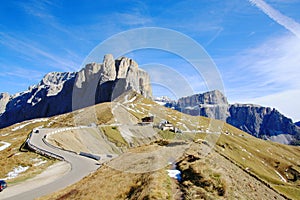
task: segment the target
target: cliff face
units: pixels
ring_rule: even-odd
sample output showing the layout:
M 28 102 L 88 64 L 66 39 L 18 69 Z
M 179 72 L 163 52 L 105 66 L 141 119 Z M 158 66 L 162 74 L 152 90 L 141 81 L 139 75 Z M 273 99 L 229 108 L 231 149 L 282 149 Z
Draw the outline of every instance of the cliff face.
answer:
M 96 104 L 101 102 L 110 101 L 117 97 L 121 94 L 126 91 L 132 90 L 137 92 L 148 98 L 152 98 L 152 92 L 149 75 L 144 71 L 138 68 L 138 64 L 131 59 L 123 57 L 116 60 L 109 54 L 104 56 L 103 64 L 95 63 L 87 64 L 83 69 L 78 72 L 66 73 L 53 72 L 46 75 L 37 85 L 30 87 L 27 91 L 10 96 L 8 93 L 0 93 L 0 128 L 19 122 L 30 119 L 41 117 L 46 117 L 64 113 L 77 109 Z
M 275 136 L 282 134 L 286 134 L 297 135 L 298 131 L 297 127 L 293 124 L 292 120 L 286 117 L 280 113 L 275 109 L 252 105 L 236 104 L 231 106 L 229 110 L 230 112 L 230 116 L 226 122 L 247 132 L 258 137 L 262 138 L 266 136 L 268 137 Z
M 204 116 L 225 121 L 230 124 L 254 136 L 261 138 L 273 140 L 282 143 L 288 144 L 299 138 L 300 134 L 299 128 L 288 118 L 283 115 L 275 109 L 251 104 L 234 104 L 232 105 L 228 104 L 226 97 L 219 91 L 211 91 L 203 94 L 199 94 L 179 99 L 175 106 L 173 105 L 176 109 L 187 114 Z
M 10 100 L 8 101 L 2 114 L 0 114 L 0 127 L 4 127 L 15 123 L 30 119 L 42 117 L 50 116 L 63 113 L 71 110 L 72 106 L 72 102 L 71 100 L 72 94 L 72 90 L 75 78 L 76 73 L 49 73 L 35 86 L 30 87 L 27 91 L 10 96 Z
M 152 89 L 150 83 L 150 78 L 148 73 L 138 68 L 138 64 L 134 60 L 124 57 L 114 60 L 112 55 L 109 54 L 104 56 L 103 62 L 102 64 L 96 63 L 91 63 L 86 65 L 86 67 L 79 71 L 77 76 L 76 76 L 72 100 L 73 109 L 76 109 L 92 105 L 103 102 L 111 101 L 126 91 L 132 90 L 137 92 L 147 98 L 152 98 Z
M 178 104 L 186 106 L 198 106 L 199 104 L 204 105 L 208 104 L 211 105 L 217 105 L 228 104 L 227 99 L 220 91 L 216 90 L 213 91 L 207 92 L 206 92 L 202 94 L 197 94 L 190 96 L 181 98 L 178 100 Z
M 182 112 L 192 115 L 196 116 L 198 115 L 221 120 L 226 121 L 227 117 L 229 116 L 229 112 L 228 111 L 229 105 L 227 101 L 227 99 L 220 91 L 216 90 L 212 91 L 201 94 L 196 94 L 188 97 L 184 97 L 179 99 L 176 106 L 175 107 Z

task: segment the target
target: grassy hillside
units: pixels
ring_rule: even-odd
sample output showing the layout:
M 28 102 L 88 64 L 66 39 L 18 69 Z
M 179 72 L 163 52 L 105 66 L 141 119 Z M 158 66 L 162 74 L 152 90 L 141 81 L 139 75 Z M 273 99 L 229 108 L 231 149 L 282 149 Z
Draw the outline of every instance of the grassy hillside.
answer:
M 33 128 L 40 126 L 51 128 L 71 127 L 83 125 L 92 127 L 52 135 L 49 139 L 54 145 L 78 152 L 83 151 L 98 154 L 119 154 L 120 156 L 105 164 L 94 173 L 75 184 L 63 190 L 40 199 L 285 199 L 300 199 L 300 147 L 289 146 L 258 139 L 223 122 L 202 117 L 190 116 L 159 105 L 134 93 L 128 93 L 118 98 L 116 102 L 100 104 L 65 114 L 41 120 L 33 120 L 14 125 L 0 130 L 0 142 L 0 146 L 8 143 L 12 145 L 0 151 L 0 162 L 3 166 L 0 171 L 0 178 L 6 178 L 8 173 L 20 166 L 27 169 L 16 177 L 8 180 L 9 184 L 17 183 L 38 174 L 55 162 L 31 152 L 21 152 L 20 148 Z M 180 131 L 176 133 L 167 130 L 163 131 L 157 128 L 161 120 L 167 120 Z M 181 181 L 170 178 L 166 170 L 175 168 L 182 172 Z M 149 126 L 141 126 L 136 124 L 143 118 L 149 116 L 154 116 L 154 123 Z
M 194 199 L 282 199 L 286 198 L 299 199 L 300 193 L 300 148 L 271 142 L 258 139 L 244 132 L 218 120 L 213 120 L 203 117 L 193 117 L 158 105 L 151 101 L 136 94 L 129 93 L 119 98 L 117 106 L 122 106 L 122 112 L 117 112 L 115 103 L 100 104 L 93 108 L 96 112 L 99 119 L 103 116 L 102 111 L 112 118 L 101 119 L 101 129 L 112 142 L 118 145 L 125 144 L 129 141 L 134 141 L 141 147 L 129 148 L 124 154 L 103 166 L 98 171 L 81 181 L 69 187 L 64 190 L 41 199 L 103 199 L 146 199 Z M 161 120 L 167 120 L 180 130 L 179 134 L 154 128 L 156 135 L 146 140 L 140 136 L 143 134 L 135 130 L 137 126 L 134 122 L 139 122 L 142 118 L 150 115 L 154 116 L 154 125 L 158 125 Z M 165 170 L 170 168 L 175 164 L 182 173 L 182 180 L 178 182 L 168 176 Z M 173 146 L 187 144 L 188 148 L 182 146 L 182 152 L 172 156 L 168 153 Z M 127 119 L 127 125 L 128 129 L 123 129 L 119 122 Z M 124 169 L 138 169 L 139 173 L 128 172 Z M 144 171 L 141 169 L 153 169 L 153 166 L 160 166 L 151 171 Z M 140 156 L 131 158 L 132 151 Z M 132 132 L 130 138 L 123 130 Z M 169 157 L 173 161 L 172 166 L 168 161 Z M 124 168 L 118 168 L 114 166 L 121 166 Z M 76 114 L 86 113 L 84 111 Z M 69 121 L 64 118 L 64 122 Z
M 33 128 L 41 126 L 46 126 L 49 120 L 45 119 L 43 120 L 33 120 L 27 121 L 20 123 L 14 125 L 0 130 L 0 142 L 5 142 L 10 144 L 10 146 L 0 151 L 0 166 L 1 164 L 0 173 L 0 179 L 4 179 L 9 178 L 7 181 L 9 185 L 23 181 L 36 175 L 40 173 L 55 162 L 55 161 L 38 155 L 34 153 L 27 151 L 21 148 L 27 137 Z M 17 171 L 17 169 L 24 171 L 19 174 L 13 173 Z M 0 148 L 4 144 L 0 143 Z M 10 175 L 7 174 L 10 173 Z

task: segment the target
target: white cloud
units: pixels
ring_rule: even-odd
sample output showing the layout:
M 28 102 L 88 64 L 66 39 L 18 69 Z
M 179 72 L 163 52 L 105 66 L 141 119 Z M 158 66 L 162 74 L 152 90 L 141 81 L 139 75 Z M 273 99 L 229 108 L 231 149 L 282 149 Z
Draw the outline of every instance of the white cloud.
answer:
M 149 17 L 144 16 L 139 14 L 140 13 L 117 13 L 113 15 L 113 17 L 119 19 L 123 19 L 120 22 L 126 25 L 133 26 L 141 26 L 145 25 L 150 24 L 152 23 L 152 19 Z
M 255 48 L 246 50 L 235 57 L 231 62 L 233 66 L 239 66 L 236 68 L 232 68 L 225 78 L 227 82 L 229 78 L 232 83 L 229 88 L 229 100 L 236 102 L 243 102 L 260 104 L 277 108 L 286 115 L 293 118 L 295 120 L 300 120 L 300 108 L 299 104 L 300 92 L 299 90 L 300 86 L 300 58 L 299 54 L 300 50 L 300 39 L 292 35 L 284 36 L 273 38 L 260 45 Z
M 54 1 L 42 0 L 30 0 L 32 1 L 22 2 L 18 2 L 17 5 L 21 7 L 24 11 L 30 15 L 36 16 L 37 17 L 46 19 L 46 18 L 50 19 L 54 17 L 49 13 L 48 14 L 47 9 L 49 6 L 53 6 L 56 5 L 52 2 Z
M 27 68 L 16 67 L 10 66 L 10 67 L 9 71 L 5 71 L 1 72 L 0 77 L 4 77 L 7 76 L 20 78 L 25 79 L 39 81 L 45 74 L 45 73 L 39 70 L 25 69 Z
M 243 86 L 245 90 L 254 87 L 254 89 L 275 90 L 288 89 L 299 88 L 300 84 L 299 74 L 300 60 L 299 51 L 300 53 L 300 38 L 288 35 L 272 38 L 252 49 L 247 49 L 230 58 L 227 64 L 231 66 L 223 74 L 223 75 L 227 82 L 229 81 L 238 85 L 235 86 Z
M 285 86 L 285 88 L 299 88 L 300 86 L 299 72 L 300 64 L 300 58 L 299 54 L 300 50 L 300 38 L 295 37 L 291 36 L 283 36 L 283 37 L 272 39 L 257 48 L 251 50 L 247 52 L 246 60 L 248 58 L 248 68 L 253 72 L 259 75 L 264 77 L 264 84 L 276 84 L 281 86 Z
M 299 38 L 300 38 L 300 24 L 295 21 L 295 20 L 284 15 L 280 12 L 272 7 L 268 4 L 262 0 L 249 0 L 252 4 L 256 6 L 264 12 L 268 16 L 279 24 L 283 26 L 294 34 Z
M 265 96 L 259 98 L 255 98 L 247 100 L 247 102 L 258 104 L 269 107 L 274 107 L 286 116 L 293 119 L 294 122 L 299 121 L 300 121 L 300 105 L 299 107 L 300 91 L 298 90 L 287 90 L 289 91 L 284 91 L 277 93 Z
M 10 48 L 15 51 L 27 56 L 27 58 L 32 59 L 30 60 L 36 61 L 36 59 L 41 60 L 41 56 L 42 58 L 46 59 L 45 64 L 47 64 L 52 67 L 61 69 L 67 71 L 74 70 L 77 64 L 77 63 L 62 58 L 44 50 L 39 46 L 34 45 L 34 41 L 22 39 L 14 35 L 11 35 L 6 33 L 2 33 L 0 32 L 1 39 L 0 40 L 0 44 L 2 44 Z

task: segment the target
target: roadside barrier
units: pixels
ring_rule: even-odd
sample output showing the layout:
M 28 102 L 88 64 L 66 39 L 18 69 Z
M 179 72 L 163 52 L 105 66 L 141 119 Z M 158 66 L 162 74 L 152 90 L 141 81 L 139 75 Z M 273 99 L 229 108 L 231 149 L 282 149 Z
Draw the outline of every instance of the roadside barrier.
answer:
M 29 148 L 30 149 L 35 152 L 43 156 L 44 156 L 56 159 L 63 161 L 65 161 L 65 159 L 61 156 L 48 151 L 43 149 L 41 149 L 30 143 L 30 138 L 31 140 L 32 132 L 29 137 L 26 141 Z

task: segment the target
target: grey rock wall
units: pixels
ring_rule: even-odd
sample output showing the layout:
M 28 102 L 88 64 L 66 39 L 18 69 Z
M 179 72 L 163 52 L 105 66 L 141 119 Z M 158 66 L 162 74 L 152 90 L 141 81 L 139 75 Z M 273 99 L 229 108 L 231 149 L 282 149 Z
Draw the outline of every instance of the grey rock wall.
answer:
M 103 63 L 92 63 L 88 64 L 78 72 L 53 72 L 46 75 L 37 85 L 30 87 L 27 91 L 10 96 L 8 93 L 0 93 L 0 128 L 5 127 L 18 122 L 35 118 L 43 117 L 47 117 L 72 111 L 81 108 L 103 102 L 110 101 L 127 91 L 131 90 L 141 94 L 147 98 L 152 98 L 152 91 L 150 83 L 150 78 L 148 73 L 138 68 L 138 64 L 131 59 L 123 57 L 116 60 L 109 54 L 104 56 Z
M 180 111 L 195 116 L 205 116 L 211 118 L 222 120 L 252 135 L 256 137 L 277 141 L 282 141 L 282 143 L 291 143 L 295 139 L 300 138 L 300 129 L 293 123 L 291 119 L 287 118 L 274 108 L 267 107 L 251 104 L 234 104 L 232 105 L 228 104 L 226 97 L 220 92 L 215 90 L 201 94 L 198 94 L 187 97 L 181 98 L 176 103 L 171 106 Z M 284 140 L 280 140 L 280 138 L 284 138 Z

